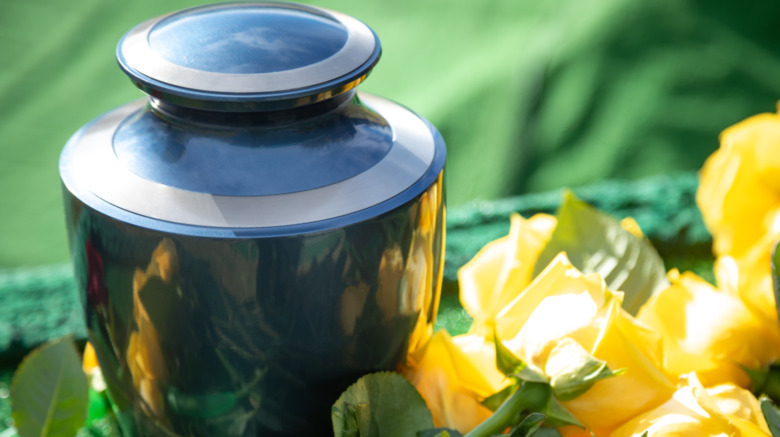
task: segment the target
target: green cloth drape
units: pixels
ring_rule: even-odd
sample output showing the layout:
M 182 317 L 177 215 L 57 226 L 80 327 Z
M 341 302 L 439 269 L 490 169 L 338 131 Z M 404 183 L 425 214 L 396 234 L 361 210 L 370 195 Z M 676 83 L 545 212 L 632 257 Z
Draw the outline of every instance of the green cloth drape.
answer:
M 489 199 L 564 186 L 576 186 L 607 178 L 634 178 L 677 170 L 695 170 L 717 145 L 718 131 L 754 113 L 773 110 L 780 93 L 780 1 L 681 0 L 632 1 L 628 0 L 313 0 L 314 4 L 345 12 L 366 21 L 381 36 L 384 50 L 380 63 L 361 89 L 391 98 L 413 108 L 439 127 L 449 146 L 447 177 L 448 200 L 452 206 L 477 198 Z M 121 35 L 133 25 L 156 15 L 197 3 L 191 0 L 69 0 L 0 0 L 0 268 L 66 261 L 67 253 L 57 162 L 60 149 L 75 130 L 101 113 L 141 95 L 115 66 L 114 47 Z

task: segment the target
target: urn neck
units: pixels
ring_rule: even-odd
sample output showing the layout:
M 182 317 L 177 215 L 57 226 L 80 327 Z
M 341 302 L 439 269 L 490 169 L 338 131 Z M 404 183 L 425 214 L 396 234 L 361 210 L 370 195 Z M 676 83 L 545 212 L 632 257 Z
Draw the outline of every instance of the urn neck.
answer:
M 356 93 L 354 89 L 322 101 L 292 108 L 260 110 L 248 112 L 240 111 L 221 111 L 197 109 L 176 104 L 151 96 L 149 100 L 151 111 L 160 118 L 169 122 L 206 126 L 223 126 L 233 128 L 250 127 L 254 128 L 275 127 L 301 122 L 323 116 L 338 110 L 351 103 L 360 103 Z

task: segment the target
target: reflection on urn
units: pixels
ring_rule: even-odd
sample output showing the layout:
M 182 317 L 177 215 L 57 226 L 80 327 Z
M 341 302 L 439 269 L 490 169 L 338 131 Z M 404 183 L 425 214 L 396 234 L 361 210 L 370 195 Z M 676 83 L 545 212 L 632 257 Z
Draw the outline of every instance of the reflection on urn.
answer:
M 133 315 L 136 329 L 131 332 L 127 349 L 126 359 L 135 389 L 140 396 L 139 400 L 143 411 L 159 420 L 164 420 L 165 408 L 163 390 L 160 386 L 168 381 L 169 371 L 162 351 L 159 335 L 140 297 L 140 293 L 149 282 L 158 281 L 162 283 L 156 292 L 163 292 L 168 291 L 174 271 L 179 267 L 175 248 L 171 240 L 165 238 L 153 252 L 151 261 L 146 270 L 136 269 L 133 279 Z

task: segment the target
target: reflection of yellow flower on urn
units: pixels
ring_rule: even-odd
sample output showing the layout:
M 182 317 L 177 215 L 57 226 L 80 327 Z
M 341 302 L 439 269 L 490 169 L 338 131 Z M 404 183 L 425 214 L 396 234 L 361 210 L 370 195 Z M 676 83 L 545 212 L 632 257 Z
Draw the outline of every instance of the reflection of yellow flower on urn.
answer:
M 436 184 L 423 193 L 418 201 L 419 209 L 417 220 L 417 227 L 420 233 L 427 235 L 434 231 L 437 222 L 442 199 L 442 192 L 443 180 L 440 174 Z
M 435 186 L 423 194 L 418 202 L 418 209 L 417 222 L 412 235 L 412 239 L 408 253 L 404 254 L 397 244 L 385 250 L 380 261 L 379 282 L 379 288 L 377 292 L 377 298 L 379 305 L 386 317 L 396 313 L 407 314 L 429 307 L 433 289 L 436 285 L 433 276 L 433 234 L 437 220 L 438 200 L 437 188 Z
M 432 327 L 427 317 L 426 309 L 430 307 L 433 284 L 429 281 L 432 260 L 431 248 L 423 244 L 418 243 L 419 239 L 414 238 L 410 254 L 405 264 L 399 245 L 395 245 L 391 248 L 385 250 L 380 261 L 380 269 L 378 279 L 378 287 L 375 298 L 384 318 L 388 320 L 398 315 L 410 315 L 417 314 L 417 321 L 409 342 L 409 349 L 414 350 L 421 341 L 426 341 L 432 333 Z
M 413 234 L 410 254 L 405 275 L 402 279 L 404 289 L 402 305 L 412 311 L 419 311 L 416 325 L 409 341 L 409 351 L 414 351 L 430 339 L 433 334 L 433 318 L 438 310 L 438 295 L 442 280 L 443 271 L 445 232 L 443 228 L 444 218 L 446 213 L 442 200 L 443 179 L 441 174 L 436 184 L 423 194 L 419 202 L 419 210 L 418 225 Z M 441 236 L 441 242 L 437 242 L 437 236 Z M 442 247 L 434 247 L 439 243 Z
M 364 283 L 359 284 L 347 287 L 341 295 L 340 304 L 340 325 L 343 332 L 347 335 L 353 335 L 358 318 L 362 316 L 367 297 L 370 290 L 368 285 Z
M 170 282 L 175 271 L 178 268 L 176 250 L 171 240 L 163 239 L 152 254 L 152 258 L 146 270 L 136 269 L 133 280 L 133 315 L 137 330 L 132 332 L 129 341 L 126 356 L 128 365 L 134 386 L 140 395 L 142 407 L 147 413 L 162 419 L 165 408 L 164 397 L 159 384 L 168 378 L 169 374 L 168 367 L 164 360 L 159 336 L 140 297 L 140 292 L 149 279 L 155 277 L 159 278 L 164 282 Z
M 410 246 L 406 254 L 397 243 L 383 250 L 378 275 L 378 286 L 375 299 L 386 321 L 398 315 L 417 315 L 416 323 L 409 340 L 408 351 L 415 350 L 430 338 L 433 332 L 432 317 L 436 310 L 434 299 L 441 282 L 443 256 L 435 257 L 435 232 L 441 232 L 443 237 L 443 229 L 437 228 L 442 223 L 437 215 L 443 212 L 441 201 L 441 186 L 440 181 L 421 196 L 417 203 L 418 212 L 416 216 Z M 433 266 L 438 261 L 441 265 Z
M 431 309 L 433 302 L 435 284 L 433 278 L 433 257 L 431 239 L 414 234 L 412 249 L 405 274 L 401 281 L 401 310 L 408 313 L 417 312 L 418 316 L 415 328 L 409 342 L 409 351 L 415 350 L 431 337 L 433 333 L 433 325 L 427 314 L 428 310 L 435 312 L 436 308 Z
M 405 266 L 403 254 L 399 245 L 396 244 L 391 247 L 384 250 L 381 257 L 379 266 L 377 290 L 375 297 L 377 304 L 381 310 L 385 319 L 389 319 L 399 313 L 399 288 L 401 279 L 404 275 L 405 271 Z

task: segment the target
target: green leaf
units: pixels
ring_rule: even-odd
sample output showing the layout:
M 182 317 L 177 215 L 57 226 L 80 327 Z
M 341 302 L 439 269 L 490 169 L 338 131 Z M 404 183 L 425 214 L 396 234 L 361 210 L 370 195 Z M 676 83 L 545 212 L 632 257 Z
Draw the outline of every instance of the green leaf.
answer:
M 780 241 L 775 246 L 773 250 L 771 268 L 771 272 L 776 309 L 778 315 L 780 321 L 780 277 L 777 275 L 780 275 L 780 251 L 778 251 L 778 246 L 780 246 Z
M 403 437 L 414 436 L 419 431 L 434 428 L 431 414 L 420 394 L 402 375 L 390 372 L 379 372 L 362 377 L 341 395 L 332 408 L 332 423 L 335 437 Z
M 780 437 L 780 411 L 776 406 L 770 399 L 766 397 L 762 397 L 760 400 L 760 404 L 762 412 L 765 418 L 770 430 L 772 437 Z
M 531 413 L 524 418 L 520 424 L 511 430 L 509 437 L 531 437 L 539 429 L 545 420 L 545 415 L 538 413 Z
M 494 340 L 496 351 L 496 363 L 498 370 L 505 375 L 514 377 L 524 381 L 533 382 L 548 383 L 548 378 L 541 371 L 529 365 L 513 354 L 500 340 L 494 331 Z
M 571 192 L 565 191 L 563 202 L 557 213 L 557 225 L 549 242 L 540 255 L 535 266 L 533 276 L 537 276 L 560 252 L 565 251 L 572 264 L 584 273 L 598 273 L 605 281 L 609 289 L 624 292 L 623 308 L 631 314 L 635 316 L 641 305 L 652 295 L 668 285 L 665 268 L 662 260 L 655 248 L 645 239 L 638 238 L 622 227 L 618 220 L 599 211 L 576 198 Z
M 780 365 L 776 364 L 771 365 L 764 368 L 752 368 L 739 363 L 735 363 L 750 377 L 752 385 L 751 390 L 757 397 L 763 395 L 768 397 L 772 400 L 776 402 L 780 401 Z
M 12 408 L 12 415 L 19 433 L 22 437 L 73 436 L 86 421 L 88 406 L 88 384 L 86 376 L 82 371 L 81 360 L 71 337 L 66 337 L 41 346 L 29 354 L 20 365 L 13 379 L 11 388 Z
M 561 401 L 569 401 L 575 399 L 589 390 L 597 381 L 624 373 L 625 369 L 614 371 L 609 369 L 606 362 L 596 359 L 581 346 L 577 342 L 569 340 L 561 343 L 551 352 L 545 369 L 551 378 L 551 384 L 555 397 Z
M 495 412 L 510 396 L 516 392 L 519 387 L 519 384 L 511 384 L 500 391 L 484 399 L 481 404 L 490 410 Z
M 581 422 L 564 407 L 554 396 L 550 396 L 544 408 L 539 411 L 547 417 L 546 423 L 556 428 L 569 425 L 578 426 L 584 428 Z
M 437 428 L 433 429 L 421 431 L 417 433 L 416 437 L 463 437 L 463 435 L 458 431 L 447 428 Z
M 767 379 L 763 387 L 762 394 L 767 395 L 771 399 L 776 402 L 780 402 L 780 365 L 774 364 L 769 367 Z
M 358 406 L 345 403 L 338 409 L 334 406 L 332 410 L 332 421 L 334 429 L 334 435 L 337 437 L 360 437 L 360 413 Z
M 532 434 L 533 437 L 562 437 L 561 433 L 557 430 L 553 428 L 543 427 L 541 427 Z
M 736 362 L 736 363 L 749 377 L 751 381 L 751 390 L 757 397 L 762 393 L 767 382 L 769 377 L 769 368 L 764 369 L 756 368 L 752 368 L 744 365 L 740 363 Z

